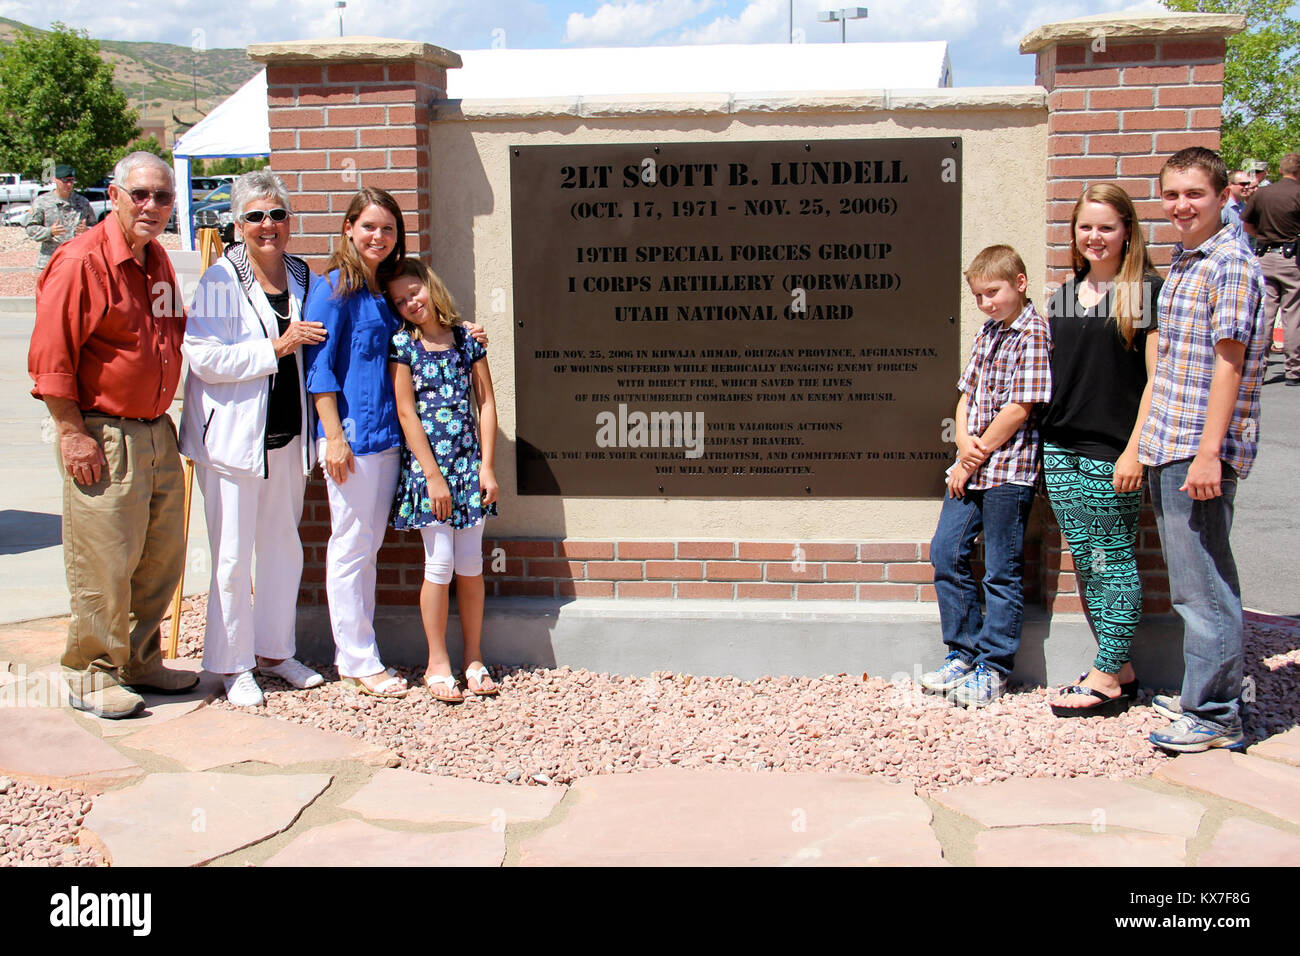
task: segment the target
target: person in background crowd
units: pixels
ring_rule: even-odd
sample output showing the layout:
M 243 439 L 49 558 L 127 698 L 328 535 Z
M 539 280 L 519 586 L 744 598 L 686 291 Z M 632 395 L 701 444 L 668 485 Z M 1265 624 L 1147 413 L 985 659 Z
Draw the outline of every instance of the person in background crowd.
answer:
M 1249 200 L 1242 218 L 1245 231 L 1255 238 L 1255 249 L 1265 280 L 1265 321 L 1276 350 L 1276 339 L 1272 332 L 1275 320 L 1280 320 L 1284 358 L 1284 379 L 1287 386 L 1300 386 L 1300 265 L 1297 260 L 1297 245 L 1300 237 L 1300 153 L 1288 153 L 1280 160 L 1281 180 L 1257 191 Z
M 1246 202 L 1246 190 L 1253 187 L 1253 183 L 1249 174 L 1243 170 L 1231 172 L 1229 182 L 1230 198 L 1224 207 L 1222 214 L 1222 220 L 1224 224 L 1231 224 L 1241 228 L 1241 214 L 1244 210 Z
M 298 525 L 302 512 L 306 478 L 316 462 L 310 431 L 310 405 L 303 390 L 302 345 L 324 341 L 323 325 L 301 321 L 303 304 L 314 278 L 303 260 L 285 253 L 291 230 L 289 195 L 281 179 L 267 169 L 243 174 L 233 184 L 231 206 L 240 242 L 231 245 L 200 279 L 188 321 L 183 350 L 189 365 L 180 435 L 181 451 L 194 462 L 204 504 L 213 565 L 203 649 L 205 670 L 221 675 L 229 702 L 238 706 L 260 706 L 265 700 L 252 671 L 275 676 L 300 689 L 319 686 L 324 678 L 295 659 L 296 605 L 303 561 Z
M 103 718 L 127 718 L 145 707 L 140 691 L 184 693 L 197 684 L 197 674 L 163 666 L 159 627 L 184 566 L 184 484 L 174 425 L 168 414 L 180 377 L 185 316 L 172 264 L 156 238 L 163 232 L 176 197 L 172 168 L 150 152 L 133 152 L 117 163 L 109 190 L 114 213 L 88 231 L 59 246 L 37 283 L 35 324 L 27 360 L 35 397 L 44 400 L 59 435 L 57 459 L 63 481 L 63 541 L 71 614 L 63 665 L 73 707 Z
M 33 201 L 24 222 L 26 234 L 29 239 L 40 244 L 36 265 L 37 270 L 43 270 L 55 251 L 60 245 L 85 232 L 95 224 L 95 214 L 88 200 L 74 191 L 76 169 L 66 164 L 58 164 L 54 170 L 54 189 L 39 196 Z

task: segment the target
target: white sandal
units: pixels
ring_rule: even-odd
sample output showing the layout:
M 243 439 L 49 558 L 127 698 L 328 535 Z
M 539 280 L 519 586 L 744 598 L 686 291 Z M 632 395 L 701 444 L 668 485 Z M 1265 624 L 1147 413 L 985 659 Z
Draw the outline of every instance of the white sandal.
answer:
M 499 687 L 494 686 L 491 690 L 484 690 L 474 691 L 468 687 L 468 681 L 472 679 L 479 682 L 481 687 L 482 680 L 486 677 L 489 677 L 488 669 L 484 666 L 467 669 L 465 672 L 468 692 L 477 696 L 496 696 L 499 692 Z
M 446 697 L 433 692 L 434 685 L 446 685 L 448 691 L 453 692 L 457 690 L 457 682 L 452 675 L 436 676 L 425 674 L 423 679 L 425 685 L 430 691 L 432 697 L 437 701 L 448 704 L 458 704 L 463 703 L 464 699 L 461 695 L 454 697 Z
M 366 685 L 360 678 L 350 677 L 341 677 L 340 680 L 343 686 L 362 694 L 381 698 L 398 699 L 404 698 L 408 694 L 410 689 L 402 678 L 398 676 L 390 676 L 372 688 Z

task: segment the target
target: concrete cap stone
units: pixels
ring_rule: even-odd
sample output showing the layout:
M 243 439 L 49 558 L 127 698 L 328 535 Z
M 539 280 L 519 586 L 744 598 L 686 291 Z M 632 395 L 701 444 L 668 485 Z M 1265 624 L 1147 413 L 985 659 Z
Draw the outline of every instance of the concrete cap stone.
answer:
M 444 68 L 459 68 L 463 65 L 461 56 L 454 52 L 425 42 L 366 36 L 347 36 L 336 38 L 257 43 L 247 46 L 246 52 L 250 59 L 263 63 L 340 63 L 422 61 Z
M 1064 43 L 1090 42 L 1103 34 L 1108 41 L 1145 38 L 1225 37 L 1245 31 L 1246 23 L 1244 16 L 1232 14 L 1202 13 L 1178 13 L 1125 14 L 1121 12 L 1099 14 L 1041 25 L 1022 38 L 1019 49 L 1022 54 L 1034 53 Z
M 505 857 L 504 833 L 487 826 L 435 834 L 388 830 L 359 820 L 349 819 L 311 829 L 298 837 L 264 864 L 269 867 L 500 867 Z

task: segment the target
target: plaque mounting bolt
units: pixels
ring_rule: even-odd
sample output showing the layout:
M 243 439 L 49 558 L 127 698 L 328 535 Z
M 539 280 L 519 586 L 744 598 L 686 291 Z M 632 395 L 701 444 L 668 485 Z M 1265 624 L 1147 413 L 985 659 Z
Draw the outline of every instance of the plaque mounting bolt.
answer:
M 657 154 L 660 153 L 660 147 L 658 146 L 654 146 L 653 148 L 653 152 Z
M 811 494 L 812 490 L 810 486 L 805 486 L 805 492 L 809 494 Z
M 949 315 L 948 320 L 950 324 L 954 324 L 955 322 L 955 318 L 954 316 L 950 316 Z
M 957 148 L 959 144 L 959 141 L 954 139 L 951 143 L 952 148 Z
M 518 327 L 523 327 L 524 323 L 522 320 L 518 320 L 517 323 Z
M 658 486 L 658 489 L 659 493 L 663 493 L 664 489 L 663 486 Z
M 804 148 L 806 152 L 810 152 L 812 147 L 811 148 L 811 144 L 804 143 Z

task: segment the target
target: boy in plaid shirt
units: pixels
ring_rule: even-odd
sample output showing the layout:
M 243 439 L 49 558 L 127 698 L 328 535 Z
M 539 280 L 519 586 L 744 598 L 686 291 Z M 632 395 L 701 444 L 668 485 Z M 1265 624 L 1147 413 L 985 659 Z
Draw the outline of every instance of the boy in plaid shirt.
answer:
M 1023 260 L 1012 248 L 998 244 L 981 251 L 964 274 L 979 309 L 989 317 L 976 336 L 969 364 L 958 383 L 961 395 L 956 412 L 957 461 L 948 472 L 947 491 L 930 551 L 944 643 L 950 648 L 943 665 L 919 679 L 925 689 L 948 694 L 954 702 L 967 707 L 984 707 L 1002 694 L 1019 645 L 1023 612 L 1023 538 L 1040 466 L 1040 446 L 1034 407 L 1051 399 L 1050 328 L 1026 297 L 1027 279 Z M 983 530 L 985 561 L 984 589 L 987 615 L 980 614 L 978 585 L 970 572 L 972 542 Z
M 1241 592 L 1229 540 L 1237 481 L 1247 476 L 1256 455 L 1261 386 L 1265 364 L 1264 285 L 1260 267 L 1239 231 L 1221 224 L 1220 211 L 1229 199 L 1227 169 L 1216 152 L 1195 146 L 1175 153 L 1161 169 L 1161 197 L 1165 213 L 1181 234 L 1158 304 L 1159 342 L 1150 409 L 1140 436 L 1139 461 L 1149 466 L 1149 485 L 1169 578 L 1171 603 L 1183 621 L 1185 670 L 1180 698 L 1155 697 L 1153 707 L 1176 722 L 1149 736 L 1154 745 L 1173 752 L 1199 752 L 1213 747 L 1240 748 L 1244 742 L 1240 712 L 1243 661 Z

